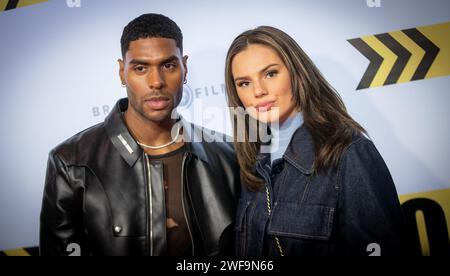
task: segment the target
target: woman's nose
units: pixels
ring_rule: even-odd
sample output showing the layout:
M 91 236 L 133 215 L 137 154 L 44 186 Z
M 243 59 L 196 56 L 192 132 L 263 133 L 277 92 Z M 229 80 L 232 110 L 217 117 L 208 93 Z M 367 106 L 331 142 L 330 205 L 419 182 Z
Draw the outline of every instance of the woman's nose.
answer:
M 254 96 L 257 98 L 261 97 L 268 94 L 266 90 L 263 86 L 259 84 L 255 84 L 254 89 Z

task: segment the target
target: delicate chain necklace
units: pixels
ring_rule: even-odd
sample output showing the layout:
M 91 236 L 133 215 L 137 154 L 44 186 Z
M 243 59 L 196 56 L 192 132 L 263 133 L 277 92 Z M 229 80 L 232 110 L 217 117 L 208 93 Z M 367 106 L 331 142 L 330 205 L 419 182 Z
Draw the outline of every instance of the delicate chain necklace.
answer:
M 147 145 L 138 141 L 137 140 L 137 144 L 145 148 L 150 149 L 160 149 L 168 146 L 173 144 L 178 140 L 180 133 L 180 131 L 181 127 L 179 127 L 177 131 L 177 134 L 175 138 L 169 142 L 163 145 L 157 146 L 153 146 Z
M 270 193 L 268 188 L 266 185 L 266 197 L 267 209 L 270 216 L 272 211 L 271 209 L 270 198 Z M 283 256 L 284 256 L 284 252 L 281 245 L 279 238 L 276 236 L 275 235 L 275 239 L 280 255 Z

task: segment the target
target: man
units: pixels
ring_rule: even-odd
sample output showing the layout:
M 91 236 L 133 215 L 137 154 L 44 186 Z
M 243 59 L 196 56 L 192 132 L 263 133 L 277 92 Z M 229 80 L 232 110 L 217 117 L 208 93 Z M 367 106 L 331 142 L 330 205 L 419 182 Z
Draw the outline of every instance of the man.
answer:
M 182 120 L 172 119 L 172 112 L 180 102 L 187 73 L 187 56 L 183 57 L 182 34 L 176 23 L 161 14 L 145 14 L 135 19 L 125 27 L 121 41 L 123 60 L 119 60 L 121 84 L 126 87 L 128 99 L 120 100 L 105 121 L 74 136 L 51 151 L 48 164 L 41 218 L 40 249 L 42 255 L 68 255 L 72 248 L 80 249 L 81 255 L 175 255 L 179 256 L 231 254 L 233 241 L 233 223 L 239 183 L 239 170 L 232 147 L 222 136 L 211 137 L 209 133 Z M 220 138 L 222 142 L 208 142 Z

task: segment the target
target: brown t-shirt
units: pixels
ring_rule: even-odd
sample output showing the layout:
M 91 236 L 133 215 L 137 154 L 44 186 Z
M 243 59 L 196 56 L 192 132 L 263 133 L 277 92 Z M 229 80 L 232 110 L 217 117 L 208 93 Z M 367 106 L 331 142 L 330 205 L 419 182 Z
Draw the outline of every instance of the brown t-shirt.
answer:
M 181 172 L 184 152 L 185 152 L 185 146 L 181 147 L 181 148 L 169 153 L 162 155 L 148 155 L 150 159 L 150 162 L 159 161 L 163 163 L 163 174 L 165 185 L 165 198 L 167 219 L 166 223 L 167 231 L 167 256 L 185 256 L 192 255 L 192 243 L 183 209 L 182 202 Z

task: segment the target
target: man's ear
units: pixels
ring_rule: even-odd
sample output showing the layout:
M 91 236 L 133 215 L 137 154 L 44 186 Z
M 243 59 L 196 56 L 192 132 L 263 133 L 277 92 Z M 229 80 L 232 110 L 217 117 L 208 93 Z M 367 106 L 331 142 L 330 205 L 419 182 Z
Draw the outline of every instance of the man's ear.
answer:
M 124 73 L 125 68 L 125 64 L 123 60 L 122 59 L 118 59 L 119 67 L 119 75 L 121 80 L 121 84 L 123 85 L 127 84 L 125 82 L 125 71 Z
M 188 57 L 186 54 L 183 58 L 183 65 L 185 70 L 184 79 L 185 80 L 187 80 L 188 67 L 187 66 Z

